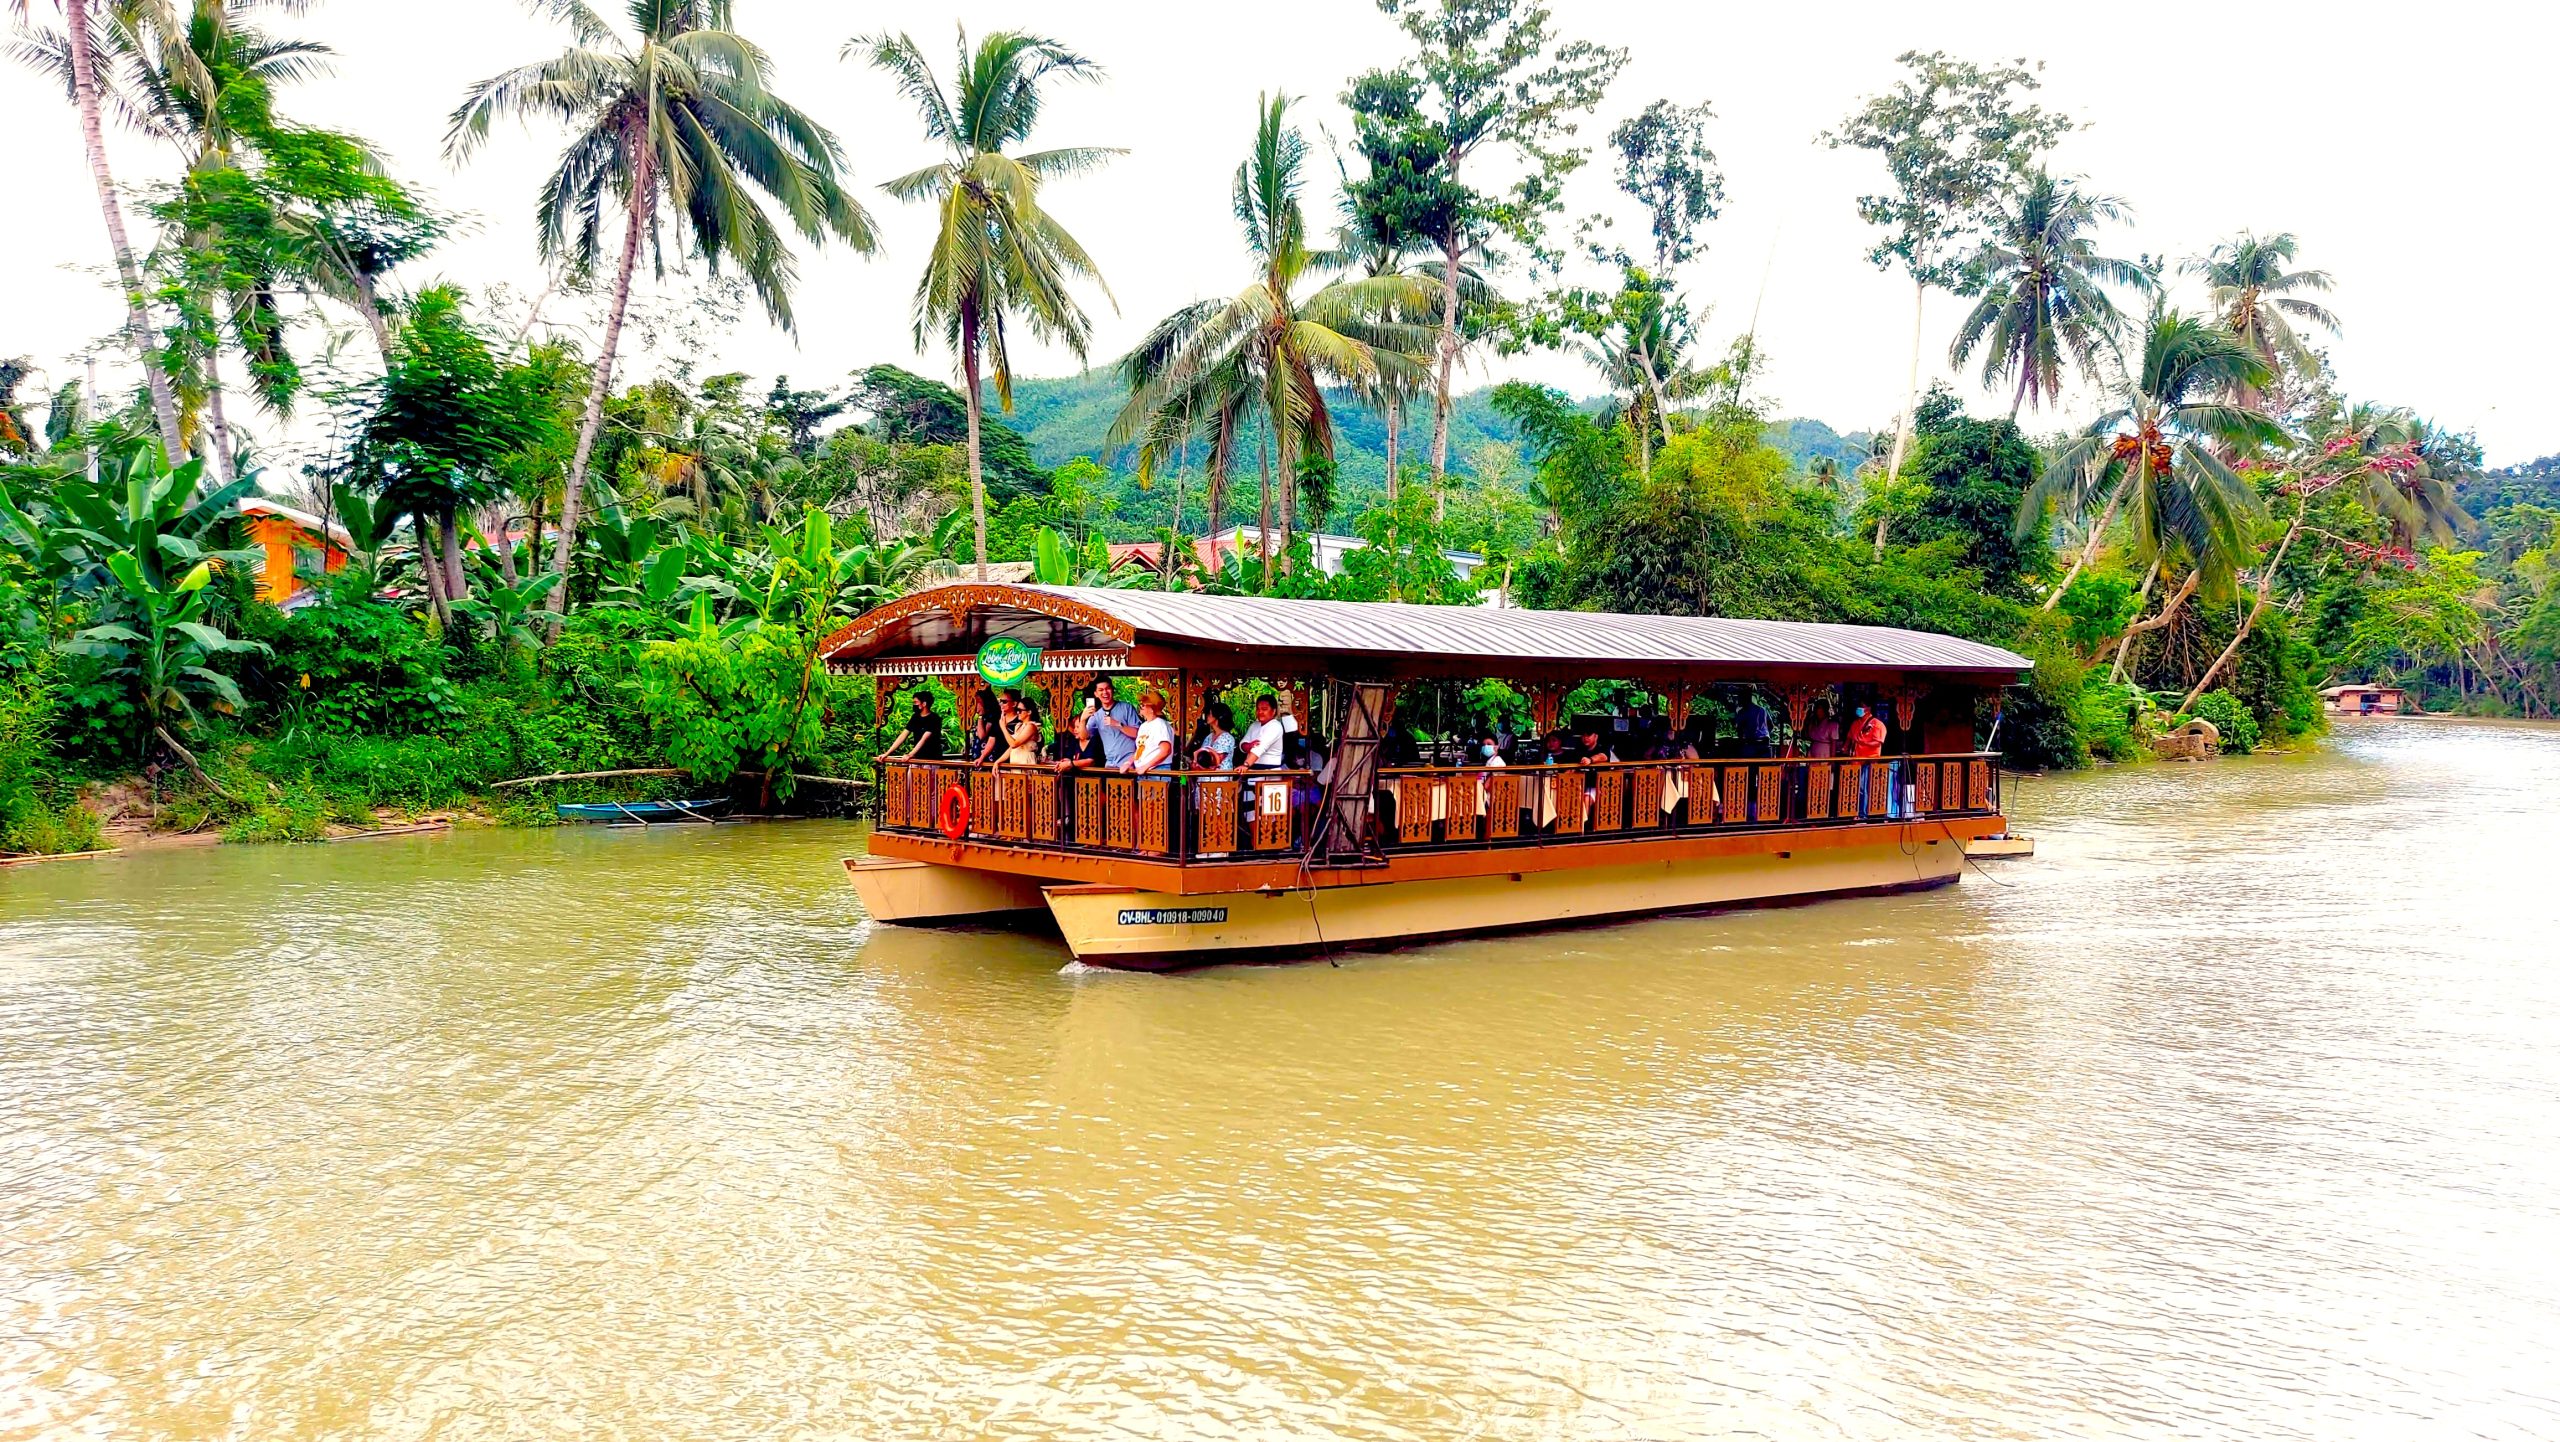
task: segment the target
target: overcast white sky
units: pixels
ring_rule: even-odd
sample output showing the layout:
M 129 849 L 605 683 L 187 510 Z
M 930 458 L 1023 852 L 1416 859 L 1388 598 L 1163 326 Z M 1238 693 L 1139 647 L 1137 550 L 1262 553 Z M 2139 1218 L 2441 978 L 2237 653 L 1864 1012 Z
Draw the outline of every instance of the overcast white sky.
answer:
M 2557 28 L 2548 6 L 2447 1 L 2431 5 L 2270 4 L 2137 15 L 2117 7 L 1977 3 L 1663 4 L 1560 2 L 1558 28 L 1635 52 L 1590 139 L 1655 97 L 1713 100 L 1730 201 L 1686 283 L 1714 311 L 1708 333 L 1717 347 L 1758 313 L 1779 413 L 1817 416 L 1844 430 L 1888 423 L 1899 401 L 1909 335 L 1908 286 L 1869 267 L 1852 199 L 1882 180 L 1871 157 L 1819 148 L 1813 137 L 1894 76 L 1898 51 L 1934 47 L 1983 61 L 2023 54 L 2047 61 L 2045 100 L 2083 123 L 2057 161 L 2134 206 L 2133 224 L 2109 237 L 2116 254 L 2190 255 L 2243 228 L 2297 233 L 2306 263 L 2332 271 L 2345 332 L 2332 353 L 2351 396 L 2407 404 L 2479 436 L 2493 465 L 2560 451 L 2558 325 L 2549 61 Z M 912 117 L 876 73 L 836 58 L 848 34 L 895 25 L 942 54 L 955 26 L 1036 28 L 1084 50 L 1111 68 L 1107 83 L 1059 92 L 1034 142 L 1126 147 L 1108 171 L 1054 186 L 1049 205 L 1097 256 L 1118 300 L 1117 315 L 1097 298 L 1096 358 L 1114 355 L 1176 304 L 1237 289 L 1246 272 L 1225 196 L 1264 88 L 1306 97 L 1305 120 L 1341 126 L 1337 98 L 1348 74 L 1398 55 L 1400 37 L 1368 0 L 1311 0 L 1254 18 L 1221 5 L 919 0 L 896 8 L 802 0 L 737 0 L 741 26 L 776 56 L 778 89 L 839 132 L 863 188 L 928 160 Z M 439 154 L 445 117 L 471 81 L 567 43 L 513 0 L 323 0 L 308 16 L 274 21 L 337 48 L 336 74 L 287 95 L 290 115 L 365 135 L 473 229 L 420 267 L 415 278 L 539 288 L 529 214 L 560 136 L 514 133 L 457 172 Z M 101 275 L 105 246 L 69 108 L 49 85 L 13 67 L 0 80 L 12 223 L 0 230 L 0 354 L 32 355 L 57 380 L 77 373 L 71 357 L 118 323 Z M 925 214 L 869 191 L 887 241 L 881 256 L 803 255 L 797 340 L 747 317 L 706 358 L 715 366 L 819 384 L 881 359 L 945 374 L 944 356 L 913 357 L 906 308 L 927 235 Z M 110 140 L 122 181 L 168 175 L 171 157 L 129 134 Z M 1550 356 L 1502 366 L 1587 392 L 1594 382 L 1575 362 Z M 1940 375 L 1958 304 L 1935 297 L 1924 367 Z M 1573 203 L 1587 211 L 1614 196 L 1595 162 Z M 1029 375 L 1069 371 L 1071 358 L 1022 350 L 1016 366 Z M 1309 210 L 1331 217 L 1329 183 Z

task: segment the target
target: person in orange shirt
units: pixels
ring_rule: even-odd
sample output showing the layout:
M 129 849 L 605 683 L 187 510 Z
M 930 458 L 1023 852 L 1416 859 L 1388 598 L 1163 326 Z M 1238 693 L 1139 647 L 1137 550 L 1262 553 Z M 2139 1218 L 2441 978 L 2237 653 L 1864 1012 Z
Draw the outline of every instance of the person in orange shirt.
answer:
M 1875 758 L 1881 756 L 1886 730 L 1883 721 L 1866 706 L 1858 706 L 1847 735 L 1852 758 Z M 1877 783 L 1872 768 L 1860 767 L 1861 815 L 1871 815 L 1873 810 L 1872 790 Z M 1897 814 L 1891 776 L 1885 782 L 1887 789 L 1887 815 Z
M 1855 708 L 1855 718 L 1848 731 L 1852 757 L 1877 757 L 1881 755 L 1886 733 L 1885 723 L 1865 706 Z

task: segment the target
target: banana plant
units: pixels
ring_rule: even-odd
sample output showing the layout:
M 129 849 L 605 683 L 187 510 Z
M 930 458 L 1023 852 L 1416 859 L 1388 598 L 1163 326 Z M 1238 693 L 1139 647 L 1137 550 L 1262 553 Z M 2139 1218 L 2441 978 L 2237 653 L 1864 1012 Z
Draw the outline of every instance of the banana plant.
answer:
M 203 489 L 203 460 L 199 456 L 172 467 L 161 458 L 155 439 L 136 438 L 134 454 L 118 457 L 120 465 L 102 468 L 101 480 L 93 483 L 84 475 L 67 476 L 53 484 L 46 520 L 63 534 L 64 558 L 70 563 L 62 582 L 71 593 L 118 595 L 117 577 L 110 573 L 109 560 L 118 553 L 128 555 L 153 587 L 166 587 L 172 578 L 209 559 L 219 567 L 253 568 L 260 552 L 254 547 L 218 549 L 222 531 L 235 519 L 237 501 L 257 492 L 254 473 L 210 490 Z
M 130 621 L 108 621 L 77 632 L 61 649 L 102 659 L 104 676 L 131 680 L 149 735 L 159 740 L 211 789 L 228 797 L 173 731 L 190 730 L 199 718 L 198 699 L 207 697 L 212 708 L 227 715 L 245 709 L 246 702 L 235 681 L 208 663 L 222 655 L 272 654 L 266 644 L 230 638 L 208 620 L 206 589 L 215 568 L 212 558 L 200 559 L 173 582 L 152 571 L 135 551 L 123 550 L 105 557 L 104 566 L 117 584 Z
M 544 600 L 562 579 L 556 571 L 523 577 L 510 585 L 493 564 L 475 558 L 478 586 L 473 596 L 453 603 L 455 614 L 471 624 L 486 626 L 492 639 L 504 650 L 518 648 L 531 649 L 539 646 L 542 638 L 535 621 L 557 622 L 559 618 L 541 607 Z

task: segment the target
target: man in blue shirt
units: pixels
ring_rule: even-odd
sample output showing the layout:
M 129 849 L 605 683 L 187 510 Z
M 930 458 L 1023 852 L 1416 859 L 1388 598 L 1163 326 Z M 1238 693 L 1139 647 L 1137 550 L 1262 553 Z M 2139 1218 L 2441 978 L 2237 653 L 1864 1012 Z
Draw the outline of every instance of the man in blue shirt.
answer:
M 1117 770 L 1134 754 L 1140 718 L 1135 707 L 1126 702 L 1118 701 L 1113 683 L 1108 678 L 1096 681 L 1093 690 L 1093 704 L 1089 709 L 1089 728 L 1101 738 L 1107 767 Z

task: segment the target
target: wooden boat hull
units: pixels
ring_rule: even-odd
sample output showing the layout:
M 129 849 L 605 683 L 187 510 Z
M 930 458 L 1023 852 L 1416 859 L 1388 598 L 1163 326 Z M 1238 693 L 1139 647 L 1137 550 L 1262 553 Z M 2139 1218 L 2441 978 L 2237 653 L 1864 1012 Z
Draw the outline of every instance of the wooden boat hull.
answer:
M 1070 950 L 1085 964 L 1123 969 L 1170 970 L 1232 961 L 1285 959 L 1477 934 L 1545 929 L 1630 917 L 1932 887 L 1955 882 L 1964 862 L 1960 843 L 1934 841 L 1629 863 L 1616 865 L 1316 888 L 1173 895 L 1102 885 L 1050 886 L 1044 897 Z
M 957 867 L 877 856 L 847 858 L 849 876 L 868 914 L 877 921 L 904 925 L 997 922 L 1040 916 L 1046 909 L 1042 879 L 1005 872 Z
M 1042 877 L 913 859 L 871 856 L 848 859 L 850 877 L 874 919 L 901 924 L 1014 923 L 1045 910 L 1078 961 L 1118 969 L 1169 970 L 1230 962 L 1280 960 L 1484 933 L 1545 929 L 1652 914 L 1707 910 L 1934 887 L 1955 881 L 1964 866 L 1964 830 L 1923 837 L 1882 826 L 1855 837 L 1792 837 L 1792 848 L 1761 847 L 1628 847 L 1622 859 L 1572 858 L 1587 864 L 1539 867 L 1530 855 L 1516 858 L 1523 870 L 1465 870 L 1460 874 L 1324 873 L 1314 886 L 1264 878 L 1257 885 L 1168 891 L 1144 885 Z

